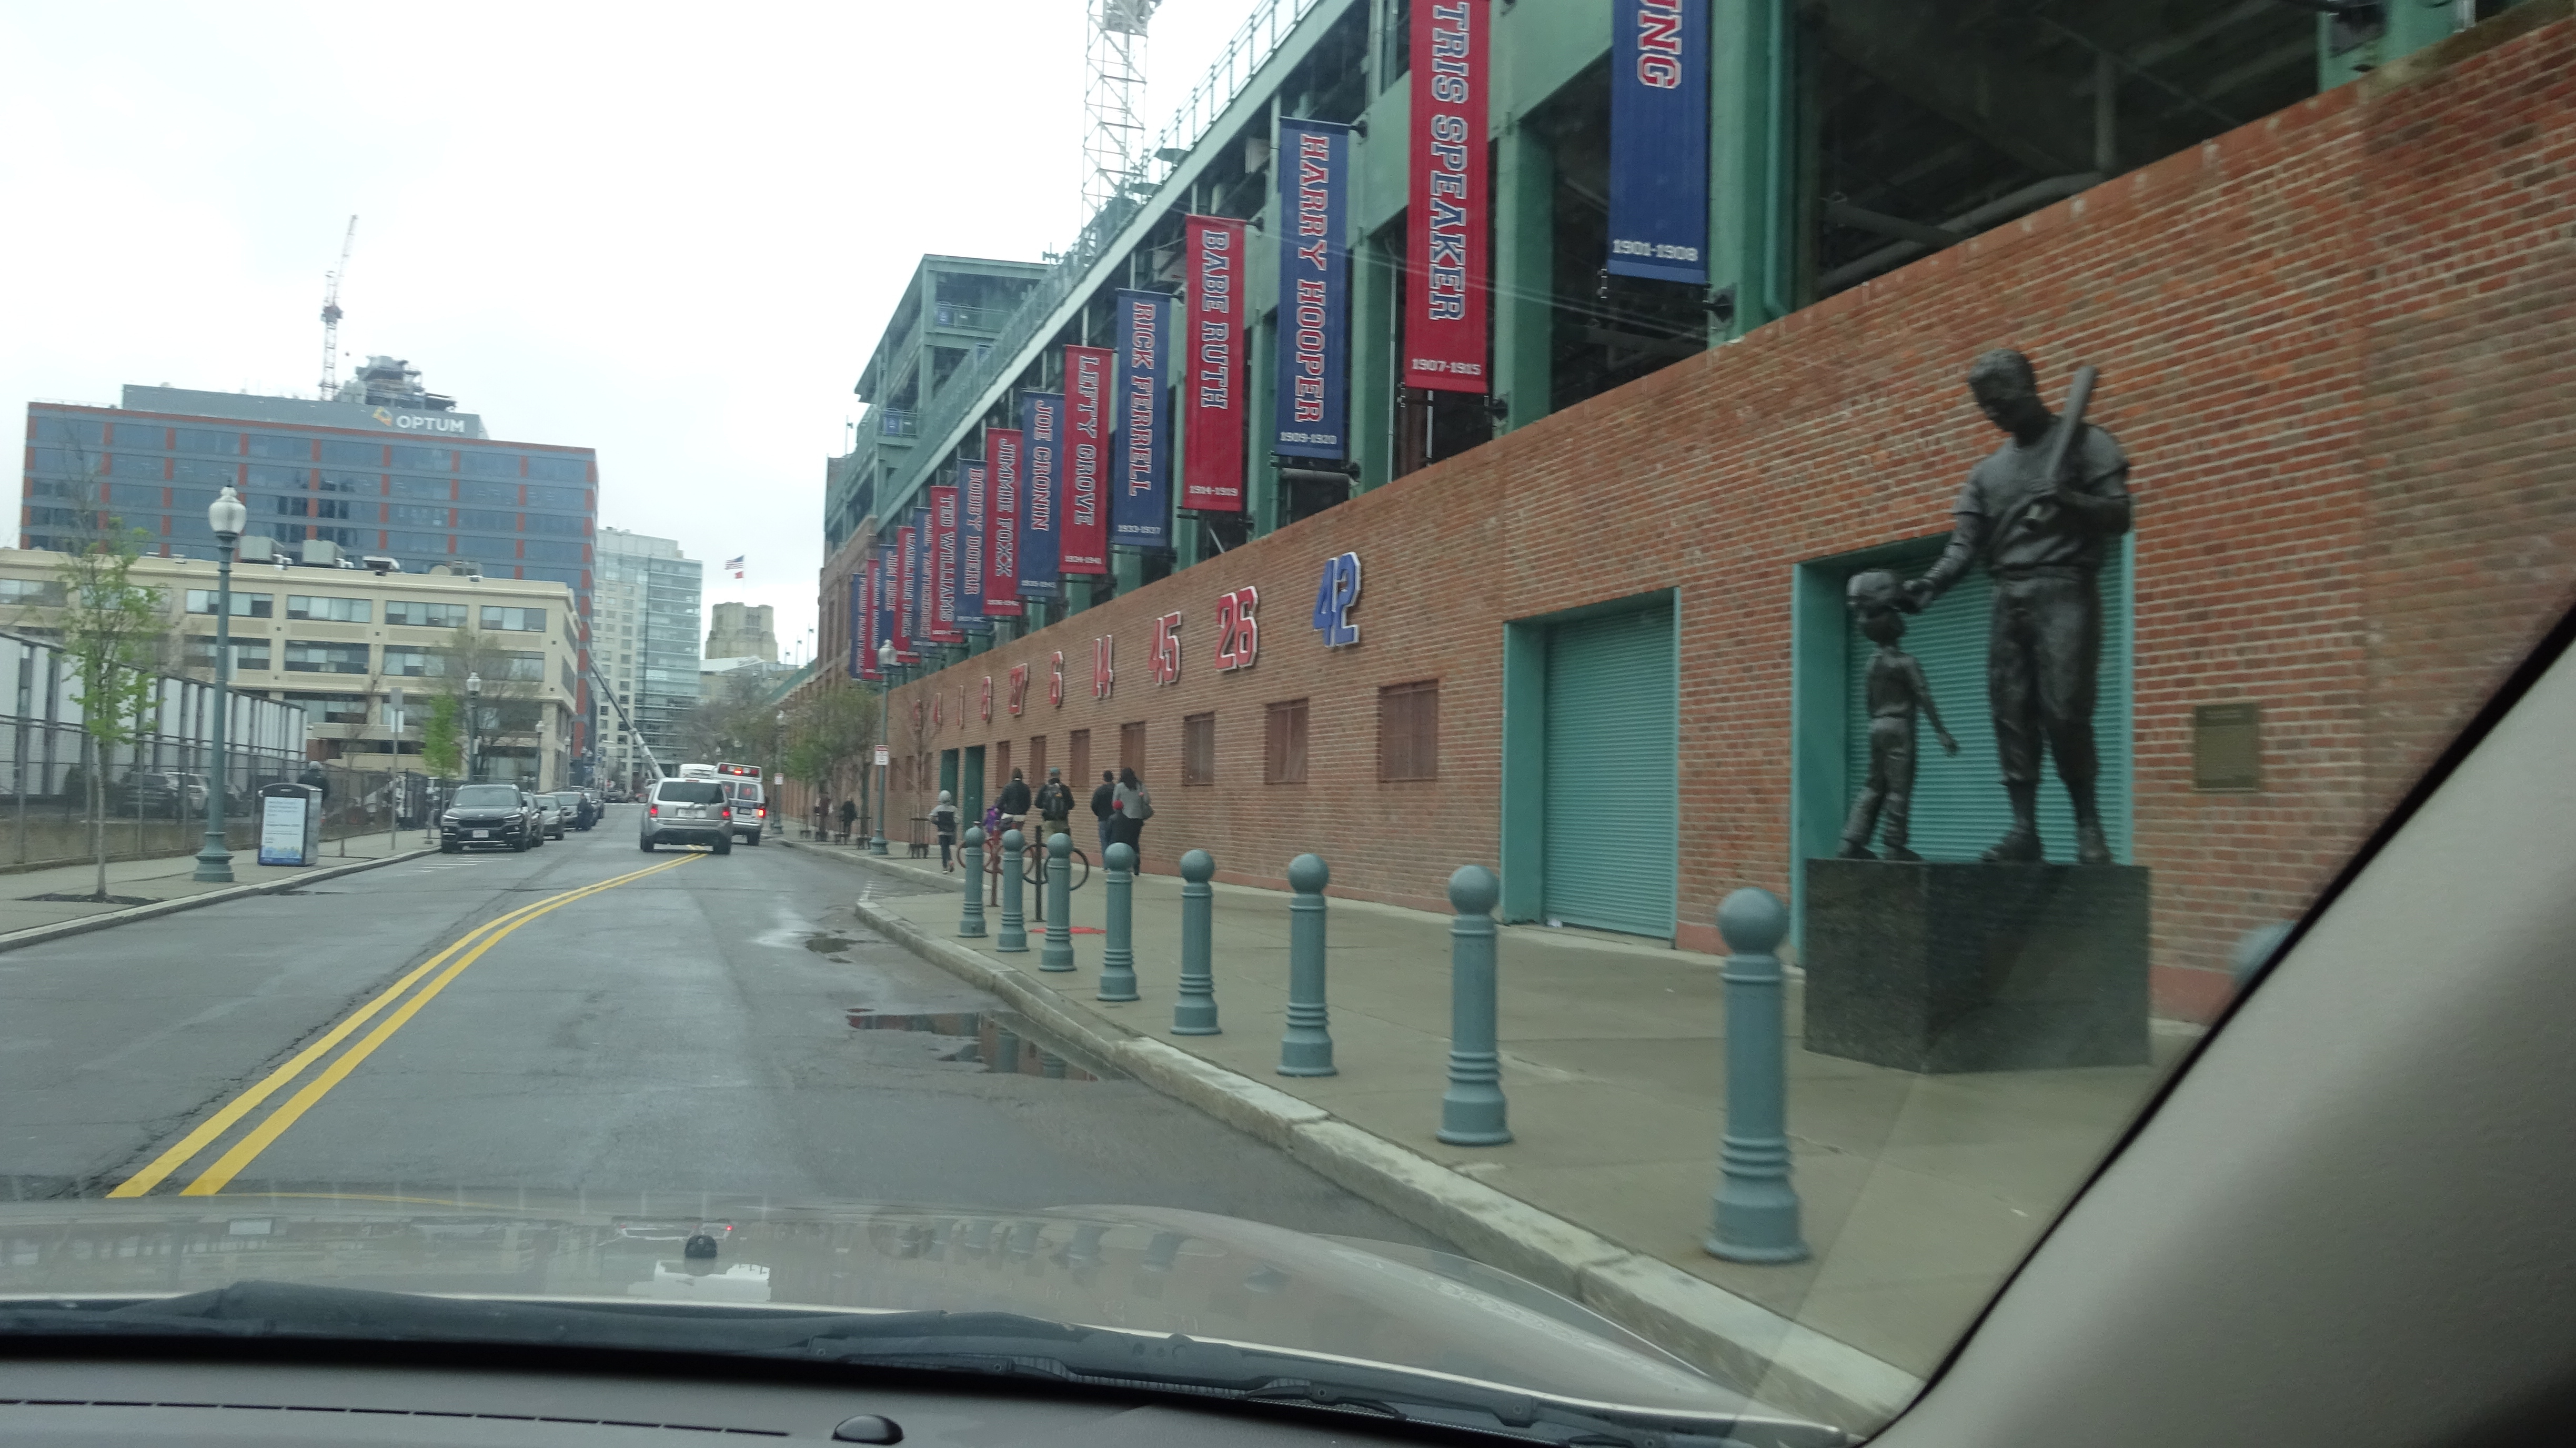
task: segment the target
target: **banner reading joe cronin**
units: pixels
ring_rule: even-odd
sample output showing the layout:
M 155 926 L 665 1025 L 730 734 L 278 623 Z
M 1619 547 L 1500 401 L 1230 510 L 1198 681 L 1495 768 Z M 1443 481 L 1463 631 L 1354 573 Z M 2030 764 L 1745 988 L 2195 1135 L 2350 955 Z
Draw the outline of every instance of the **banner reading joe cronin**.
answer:
M 1278 372 L 1273 451 L 1282 455 L 1337 460 L 1347 458 L 1347 321 L 1349 305 L 1349 258 L 1346 240 L 1350 128 L 1333 122 L 1283 119 L 1279 123 L 1277 232 L 1279 241 Z
M 1415 0 L 1411 14 L 1412 67 L 1409 200 L 1403 386 L 1476 394 L 1486 392 L 1488 234 L 1486 57 L 1489 48 L 1487 0 Z
M 1018 593 L 1022 598 L 1054 598 L 1059 594 L 1064 413 L 1064 399 L 1061 393 L 1026 392 L 1021 395 L 1020 419 L 1025 448 Z
M 1244 297 L 1240 288 L 1246 223 L 1228 218 L 1189 216 L 1184 220 L 1186 308 L 1182 337 L 1184 380 L 1182 388 L 1185 450 L 1180 505 L 1198 511 L 1242 512 L 1245 421 L 1239 377 Z

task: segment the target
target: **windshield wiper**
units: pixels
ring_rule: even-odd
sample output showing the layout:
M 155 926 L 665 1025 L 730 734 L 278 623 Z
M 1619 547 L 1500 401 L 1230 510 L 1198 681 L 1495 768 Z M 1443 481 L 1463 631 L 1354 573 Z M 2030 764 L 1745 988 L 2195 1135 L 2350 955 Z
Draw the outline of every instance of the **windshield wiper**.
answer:
M 1011 1313 L 919 1311 L 855 1314 L 783 1308 L 660 1303 L 560 1305 L 252 1281 L 174 1298 L 24 1301 L 0 1305 L 0 1344 L 13 1335 L 426 1342 L 732 1355 L 1019 1379 L 1350 1414 L 1548 1444 L 1681 1448 L 1734 1442 L 1776 1448 L 1837 1448 L 1854 1440 L 1835 1428 L 1788 1419 L 1736 1418 L 1595 1407 L 1413 1371 L 1191 1339 L 1095 1329 Z

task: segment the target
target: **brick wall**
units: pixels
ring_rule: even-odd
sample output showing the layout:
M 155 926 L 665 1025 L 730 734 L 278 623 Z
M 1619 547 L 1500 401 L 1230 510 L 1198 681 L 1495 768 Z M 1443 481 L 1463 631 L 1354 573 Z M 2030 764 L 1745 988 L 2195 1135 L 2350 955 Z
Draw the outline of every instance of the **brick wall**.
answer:
M 1791 580 L 1798 562 L 1942 531 L 1959 478 L 1996 441 L 1963 390 L 1967 363 L 1993 345 L 2030 352 L 2053 398 L 2079 361 L 2104 369 L 2094 415 L 2132 454 L 2137 508 L 2135 859 L 2156 871 L 2155 954 L 2161 1008 L 2201 1016 L 2224 999 L 2227 948 L 2247 924 L 2296 912 L 2339 867 L 2404 784 L 2567 600 L 2576 574 L 2576 455 L 2567 418 L 2576 338 L 2576 29 L 2564 0 L 2538 0 L 2418 58 L 2135 172 L 1111 603 L 907 687 L 894 707 L 945 695 L 909 747 L 919 753 L 1009 739 L 1093 731 L 1093 771 L 1114 760 L 1118 726 L 1144 720 L 1158 817 L 1144 831 L 1147 868 L 1166 872 L 1182 848 L 1210 848 L 1224 878 L 1278 884 L 1292 855 L 1312 848 L 1333 862 L 1335 893 L 1439 908 L 1445 876 L 1461 862 L 1497 863 L 1502 622 L 1659 589 L 1677 589 L 1682 633 L 1680 815 L 1702 829 L 1679 878 L 1682 945 L 1711 949 L 1716 901 L 1741 884 L 1788 888 Z M 2191 706 L 2247 698 L 2265 706 L 2264 793 L 2214 796 L 2190 788 Z M 1393 785 L 1376 780 L 1375 690 L 1434 676 L 1442 681 L 1439 779 Z M 1367 563 L 1359 647 L 1328 653 L 1306 621 L 1324 559 L 1347 549 Z M 1309 699 L 1309 782 L 1262 785 L 1263 705 Z M 1214 667 L 1216 598 L 1248 584 L 1261 590 L 1259 664 L 1229 675 Z M 1180 784 L 1180 719 L 1216 714 L 1216 788 Z M 1154 618 L 1183 615 L 1181 680 L 1160 686 L 1147 669 Z M 1092 640 L 1115 637 L 1115 692 L 1091 697 Z M 1026 712 L 1007 713 L 1008 668 L 1032 667 Z M 1065 660 L 1065 702 L 1049 705 L 1046 672 L 1056 650 Z

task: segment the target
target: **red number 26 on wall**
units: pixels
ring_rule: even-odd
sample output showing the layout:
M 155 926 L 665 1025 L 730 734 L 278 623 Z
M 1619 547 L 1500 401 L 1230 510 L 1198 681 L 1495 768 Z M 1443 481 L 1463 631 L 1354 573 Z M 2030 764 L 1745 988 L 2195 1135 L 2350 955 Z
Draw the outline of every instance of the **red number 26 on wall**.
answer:
M 1251 667 L 1256 661 L 1258 649 L 1258 628 L 1255 613 L 1258 600 L 1256 587 L 1247 586 L 1229 594 L 1221 595 L 1217 601 L 1218 637 L 1215 663 L 1221 671 Z

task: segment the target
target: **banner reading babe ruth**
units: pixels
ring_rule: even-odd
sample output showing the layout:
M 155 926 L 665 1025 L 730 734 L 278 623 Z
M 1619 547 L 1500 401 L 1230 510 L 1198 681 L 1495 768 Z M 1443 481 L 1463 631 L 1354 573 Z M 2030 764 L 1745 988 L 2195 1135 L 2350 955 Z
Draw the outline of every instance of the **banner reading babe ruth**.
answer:
M 1245 298 L 1241 288 L 1245 222 L 1229 218 L 1190 216 L 1184 220 L 1186 301 L 1182 335 L 1184 456 L 1180 506 L 1200 511 L 1241 512 L 1244 506 L 1245 422 L 1240 368 Z
M 1108 573 L 1109 482 L 1114 424 L 1111 391 L 1114 363 L 1111 349 L 1067 345 L 1063 352 L 1066 416 L 1062 466 L 1064 485 L 1059 571 L 1068 575 L 1097 575 Z
M 1412 63 L 1408 272 L 1403 333 L 1403 386 L 1467 393 L 1487 392 L 1487 287 L 1488 259 L 1487 68 L 1489 9 L 1487 0 L 1414 0 L 1411 11 Z
M 1027 392 L 1021 393 L 1021 433 L 1025 443 L 1018 594 L 1023 598 L 1056 598 L 1059 594 L 1063 445 L 1065 401 L 1061 393 Z
M 1021 433 L 1015 429 L 988 429 L 985 434 L 985 463 L 988 497 L 983 608 L 986 617 L 1020 617 L 1024 613 L 1018 588 L 1021 518 L 1024 496 L 1025 448 Z

